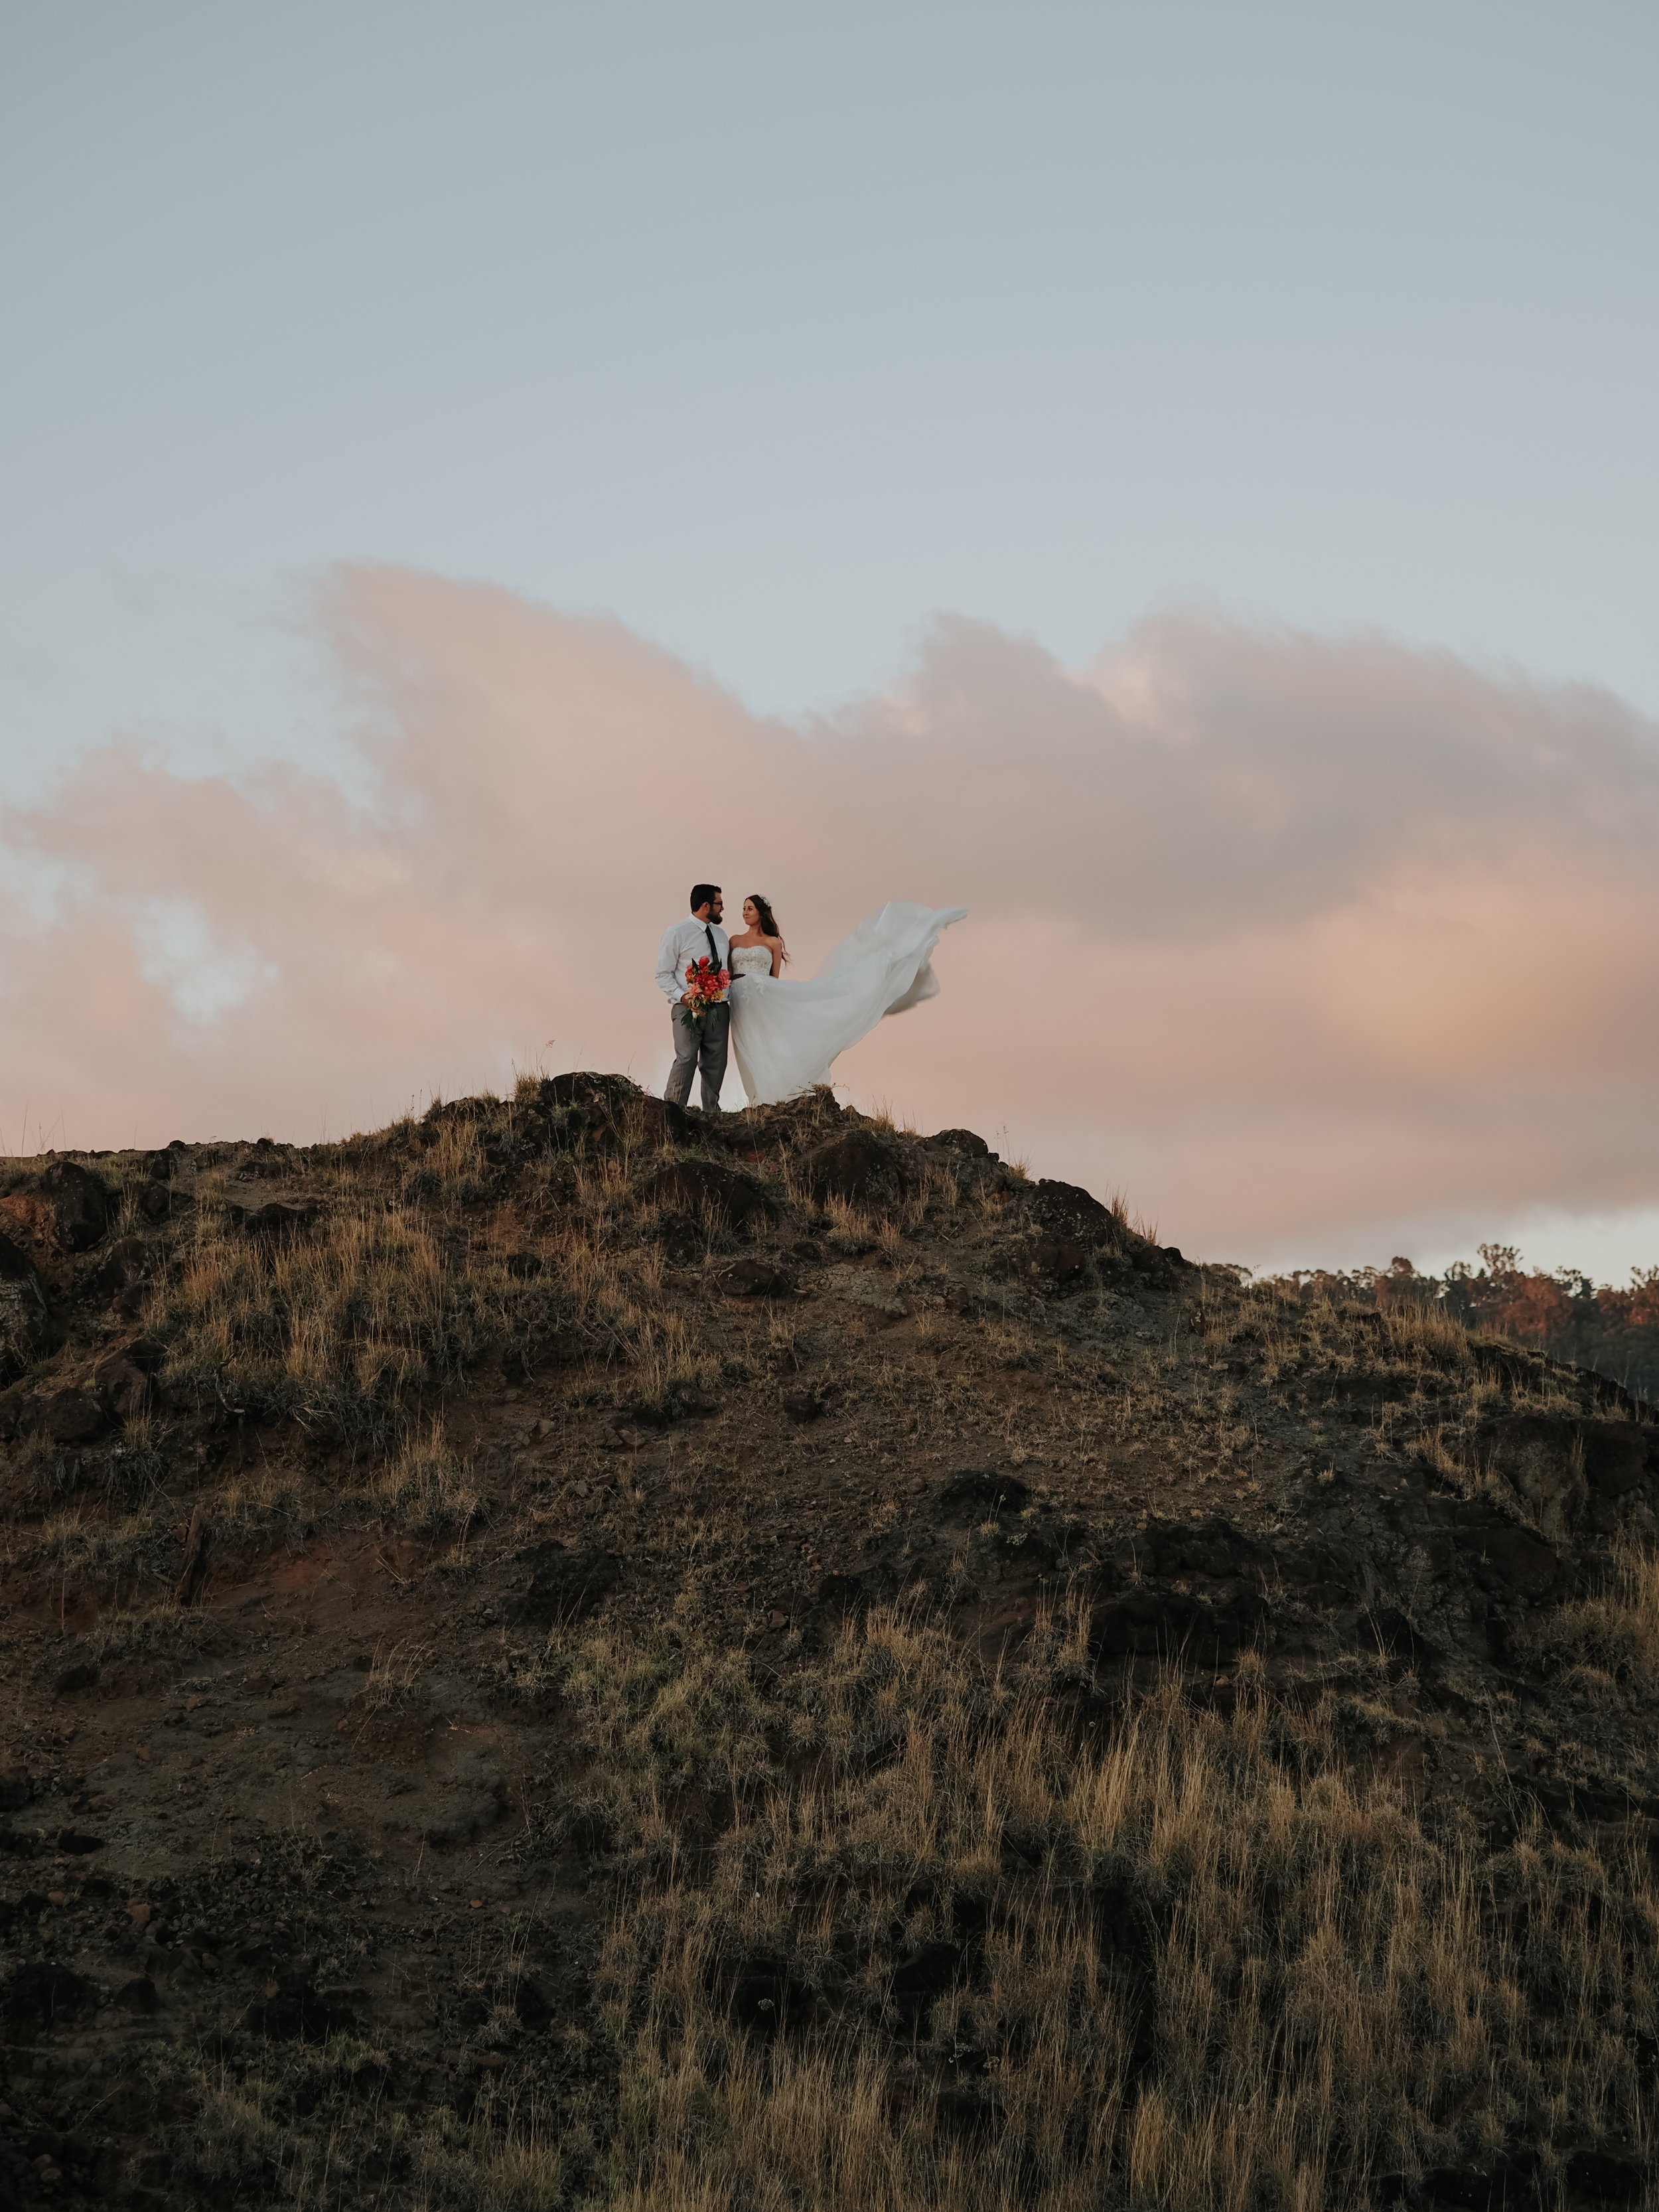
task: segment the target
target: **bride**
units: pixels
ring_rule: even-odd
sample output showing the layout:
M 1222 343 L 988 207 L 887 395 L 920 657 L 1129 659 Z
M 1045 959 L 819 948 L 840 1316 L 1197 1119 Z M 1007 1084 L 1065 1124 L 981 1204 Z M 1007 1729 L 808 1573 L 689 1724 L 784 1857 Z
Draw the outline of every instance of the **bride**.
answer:
M 933 909 L 915 902 L 891 902 L 837 945 L 810 981 L 785 980 L 782 971 L 789 956 L 770 902 L 757 892 L 743 901 L 744 931 L 729 940 L 731 1040 L 750 1104 L 766 1104 L 787 1100 L 829 1081 L 831 1062 L 889 1014 L 901 1012 L 938 993 L 930 959 L 942 930 L 965 916 L 966 908 Z

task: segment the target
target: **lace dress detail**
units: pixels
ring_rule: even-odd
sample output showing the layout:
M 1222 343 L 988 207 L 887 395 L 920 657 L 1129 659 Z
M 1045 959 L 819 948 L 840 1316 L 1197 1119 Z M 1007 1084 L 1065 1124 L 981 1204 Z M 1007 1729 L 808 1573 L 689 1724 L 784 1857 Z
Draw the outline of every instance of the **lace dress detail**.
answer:
M 918 903 L 890 902 L 842 942 L 810 980 L 770 976 L 770 954 L 764 946 L 735 947 L 727 957 L 732 975 L 731 1042 L 750 1103 L 774 1103 L 802 1095 L 816 1085 L 828 1083 L 832 1062 L 886 1016 L 906 1009 L 938 993 L 930 959 L 942 930 L 965 916 L 966 909 L 931 909 Z

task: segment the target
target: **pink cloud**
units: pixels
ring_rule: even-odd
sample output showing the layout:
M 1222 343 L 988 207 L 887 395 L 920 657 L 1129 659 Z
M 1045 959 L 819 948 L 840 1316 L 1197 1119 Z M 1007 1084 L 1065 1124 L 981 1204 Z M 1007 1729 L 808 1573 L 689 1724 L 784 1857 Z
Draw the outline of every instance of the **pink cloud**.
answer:
M 667 1018 L 650 981 L 654 941 L 696 875 L 773 896 L 804 973 L 856 919 L 891 896 L 971 908 L 939 951 L 940 998 L 883 1026 L 840 1064 L 844 1091 L 915 1120 L 1000 1130 L 1042 1170 L 1124 1190 L 1183 1245 L 1232 1257 L 1376 1252 L 1395 1237 L 1485 1231 L 1536 1206 L 1594 1211 L 1659 1200 L 1659 732 L 1604 693 L 1539 686 L 1376 638 L 1317 639 L 1186 614 L 1156 619 L 1083 672 L 984 624 L 937 624 L 902 684 L 805 728 L 755 718 L 714 684 L 611 623 L 570 619 L 501 591 L 390 569 L 344 569 L 318 600 L 341 677 L 355 773 L 337 784 L 278 763 L 238 778 L 192 778 L 118 744 L 84 763 L 48 805 L 7 821 L 21 886 L 0 911 L 6 1051 L 0 1131 L 46 1122 L 77 1144 L 368 1126 L 433 1093 L 505 1084 L 514 1062 L 620 1066 L 655 1085 L 668 1054 Z M 50 918 L 26 894 L 29 880 L 50 885 Z

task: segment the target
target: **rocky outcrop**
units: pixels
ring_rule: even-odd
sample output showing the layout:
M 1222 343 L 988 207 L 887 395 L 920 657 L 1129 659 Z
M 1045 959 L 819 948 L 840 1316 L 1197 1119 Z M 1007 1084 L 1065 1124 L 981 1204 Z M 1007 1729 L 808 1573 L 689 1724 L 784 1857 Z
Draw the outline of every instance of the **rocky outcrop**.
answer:
M 902 1162 L 894 1149 L 868 1128 L 854 1128 L 811 1149 L 803 1158 L 800 1169 L 812 1196 L 821 1203 L 829 1200 L 863 1205 L 898 1194 L 906 1179 Z
M 26 1369 L 46 1340 L 48 1323 L 46 1300 L 39 1273 L 26 1251 L 0 1234 L 0 1385 Z

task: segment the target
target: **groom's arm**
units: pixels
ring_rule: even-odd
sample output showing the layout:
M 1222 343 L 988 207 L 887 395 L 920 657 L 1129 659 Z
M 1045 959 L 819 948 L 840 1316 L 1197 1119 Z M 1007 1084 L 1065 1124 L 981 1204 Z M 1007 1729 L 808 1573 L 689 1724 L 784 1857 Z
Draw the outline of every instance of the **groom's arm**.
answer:
M 672 925 L 665 933 L 659 945 L 656 969 L 656 980 L 659 988 L 672 1004 L 678 1004 L 684 994 L 684 981 L 678 965 L 677 941 L 679 933 L 679 925 Z

